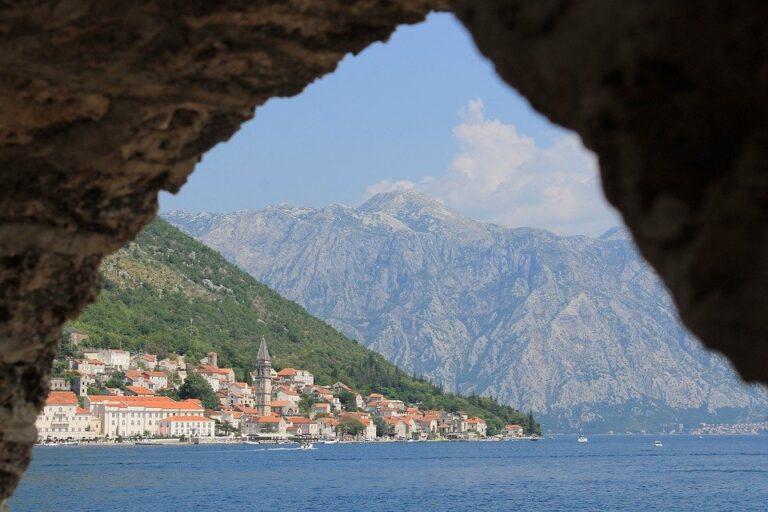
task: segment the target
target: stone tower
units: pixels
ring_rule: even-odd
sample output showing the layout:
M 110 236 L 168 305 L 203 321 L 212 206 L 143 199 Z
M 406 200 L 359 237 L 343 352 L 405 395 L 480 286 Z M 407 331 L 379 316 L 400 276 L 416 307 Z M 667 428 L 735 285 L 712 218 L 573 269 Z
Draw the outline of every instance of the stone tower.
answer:
M 263 416 L 271 415 L 272 388 L 271 373 L 271 361 L 265 338 L 262 336 L 259 348 L 256 363 L 254 374 L 254 389 L 255 409 Z

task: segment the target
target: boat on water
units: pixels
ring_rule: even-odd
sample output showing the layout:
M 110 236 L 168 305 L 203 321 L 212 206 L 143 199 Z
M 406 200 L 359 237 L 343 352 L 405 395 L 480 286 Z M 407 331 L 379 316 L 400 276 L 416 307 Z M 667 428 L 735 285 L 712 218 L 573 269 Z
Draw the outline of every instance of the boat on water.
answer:
M 655 442 L 654 440 L 654 447 L 663 447 L 663 445 L 661 441 L 660 440 L 656 440 Z
M 336 439 L 332 439 L 334 440 L 326 440 L 321 443 L 325 444 L 337 444 L 339 441 Z
M 309 450 L 314 448 L 313 443 L 305 443 L 300 446 L 300 449 L 305 450 Z
M 579 436 L 577 442 L 582 444 L 587 443 L 588 443 L 588 438 L 584 435 L 583 434 Z
M 249 445 L 258 445 L 261 443 L 258 441 L 245 441 L 244 444 Z

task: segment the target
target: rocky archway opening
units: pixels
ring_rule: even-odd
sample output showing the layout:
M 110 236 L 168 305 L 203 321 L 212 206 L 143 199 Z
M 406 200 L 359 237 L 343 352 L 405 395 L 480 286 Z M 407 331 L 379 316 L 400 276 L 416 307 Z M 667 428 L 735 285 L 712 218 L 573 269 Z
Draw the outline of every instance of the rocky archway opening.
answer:
M 315 78 L 332 71 L 345 54 L 387 38 L 398 24 L 419 22 L 432 10 L 453 9 L 472 33 L 481 51 L 495 63 L 498 73 L 554 122 L 578 132 L 599 157 L 606 196 L 622 213 L 641 250 L 673 292 L 683 320 L 705 344 L 726 354 L 746 380 L 768 382 L 768 342 L 766 335 L 768 268 L 767 204 L 768 118 L 766 55 L 768 48 L 768 7 L 758 1 L 734 4 L 713 0 L 693 6 L 664 2 L 637 1 L 618 3 L 554 1 L 380 1 L 272 3 L 135 2 L 128 9 L 120 2 L 73 1 L 10 5 L 0 8 L 0 58 L 4 71 L 0 80 L 0 339 L 0 501 L 10 496 L 29 461 L 36 415 L 47 390 L 47 379 L 61 326 L 96 296 L 100 258 L 119 248 L 155 216 L 158 190 L 178 190 L 204 151 L 233 134 L 270 97 L 295 95 Z

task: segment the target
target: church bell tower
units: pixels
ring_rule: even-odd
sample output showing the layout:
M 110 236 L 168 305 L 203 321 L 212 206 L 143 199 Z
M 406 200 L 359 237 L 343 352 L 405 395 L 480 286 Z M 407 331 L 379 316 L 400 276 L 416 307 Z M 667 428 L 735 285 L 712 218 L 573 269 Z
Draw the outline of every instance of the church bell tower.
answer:
M 256 363 L 254 374 L 254 387 L 255 409 L 263 416 L 271 416 L 272 387 L 271 370 L 271 359 L 268 350 L 265 338 L 262 336 L 259 348 Z

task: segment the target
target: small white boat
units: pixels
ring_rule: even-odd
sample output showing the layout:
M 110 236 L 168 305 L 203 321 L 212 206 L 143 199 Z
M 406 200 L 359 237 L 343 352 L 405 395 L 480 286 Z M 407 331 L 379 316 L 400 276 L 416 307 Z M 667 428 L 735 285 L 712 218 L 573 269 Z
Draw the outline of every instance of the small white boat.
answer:
M 588 438 L 584 435 L 580 435 L 578 438 L 577 442 L 580 443 L 588 443 Z
M 657 447 L 663 447 L 663 445 L 661 441 L 657 440 L 654 442 L 654 446 Z
M 300 446 L 300 449 L 305 450 L 309 450 L 314 448 L 313 444 L 311 443 L 305 443 Z
M 245 441 L 244 444 L 249 445 L 258 445 L 261 443 L 258 441 Z
M 327 440 L 323 441 L 323 444 L 337 444 L 338 442 L 337 438 L 332 440 Z

